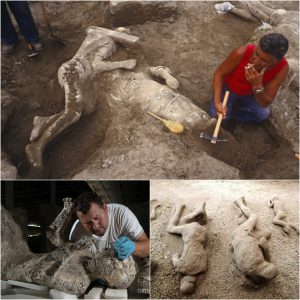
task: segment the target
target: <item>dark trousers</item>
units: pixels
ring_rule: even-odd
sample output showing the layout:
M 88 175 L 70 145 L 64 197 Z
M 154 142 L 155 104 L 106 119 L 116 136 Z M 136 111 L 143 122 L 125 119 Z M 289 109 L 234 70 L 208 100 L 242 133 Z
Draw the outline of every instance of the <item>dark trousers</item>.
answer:
M 14 16 L 21 32 L 28 42 L 34 43 L 39 40 L 39 35 L 30 10 L 27 1 L 1 1 L 1 40 L 3 43 L 8 45 L 17 43 L 18 39 L 17 34 L 10 17 L 7 7 L 7 4 Z
M 259 123 L 264 121 L 270 116 L 270 111 L 268 107 L 262 107 L 256 100 L 254 95 L 245 96 L 241 96 L 234 93 L 230 91 L 230 93 L 227 104 L 227 111 L 226 118 L 223 120 L 228 120 L 233 119 L 238 122 L 250 122 Z M 212 97 L 210 107 L 210 116 L 216 118 L 217 116 L 214 105 L 214 97 Z M 222 100 L 228 87 L 224 84 L 222 90 Z

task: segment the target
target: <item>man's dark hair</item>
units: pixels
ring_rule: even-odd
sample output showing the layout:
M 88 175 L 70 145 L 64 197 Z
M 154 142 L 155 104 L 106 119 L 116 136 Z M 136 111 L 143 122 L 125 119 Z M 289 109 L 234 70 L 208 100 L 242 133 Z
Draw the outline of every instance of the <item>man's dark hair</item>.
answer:
M 86 214 L 90 208 L 91 204 L 94 203 L 98 204 L 101 207 L 103 207 L 103 203 L 101 197 L 94 192 L 85 192 L 77 197 L 74 201 L 73 207 L 73 211 L 75 212 L 79 211 L 83 213 L 84 214 Z
M 287 51 L 289 47 L 289 43 L 287 38 L 283 35 L 279 33 L 271 33 L 262 37 L 259 42 L 259 45 L 263 52 L 267 53 L 267 54 L 271 55 L 277 59 L 280 60 L 283 58 Z

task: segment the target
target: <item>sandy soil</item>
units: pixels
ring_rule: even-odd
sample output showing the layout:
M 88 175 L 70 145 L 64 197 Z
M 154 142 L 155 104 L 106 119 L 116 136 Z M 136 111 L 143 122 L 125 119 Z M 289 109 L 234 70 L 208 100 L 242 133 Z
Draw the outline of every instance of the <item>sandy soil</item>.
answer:
M 29 140 L 34 115 L 47 116 L 59 112 L 64 106 L 64 93 L 57 81 L 57 71 L 60 65 L 74 55 L 85 36 L 84 30 L 90 25 L 112 28 L 112 22 L 108 12 L 109 2 L 52 2 L 47 4 L 55 34 L 68 42 L 63 48 L 51 40 L 42 20 L 38 2 L 31 3 L 31 7 L 39 28 L 45 50 L 37 58 L 29 60 L 26 53 L 25 43 L 22 39 L 13 56 L 2 57 L 2 87 L 18 98 L 14 112 L 2 136 L 2 145 L 17 167 L 20 178 L 70 178 L 79 173 L 81 178 L 207 178 L 200 170 L 186 171 L 194 168 L 192 161 L 189 165 L 189 157 L 193 156 L 200 150 L 239 170 L 241 178 L 298 178 L 298 163 L 294 158 L 291 146 L 276 134 L 268 123 L 260 126 L 239 126 L 232 136 L 224 130 L 221 135 L 229 137 L 230 142 L 213 146 L 206 141 L 199 140 L 199 132 L 188 132 L 178 138 L 164 132 L 161 124 L 143 116 L 141 112 L 120 108 L 115 111 L 109 109 L 100 92 L 98 96 L 99 108 L 93 115 L 82 119 L 71 127 L 50 145 L 44 155 L 45 166 L 43 172 L 39 173 L 32 172 L 27 164 L 24 149 Z M 177 19 L 172 18 L 130 26 L 132 33 L 140 37 L 143 57 L 139 57 L 141 63 L 152 65 L 167 65 L 180 81 L 180 92 L 207 111 L 212 91 L 210 82 L 215 69 L 233 48 L 248 42 L 257 24 L 243 21 L 229 14 L 217 15 L 213 8 L 213 2 L 178 2 L 179 15 Z M 157 138 L 156 149 L 159 156 L 166 152 L 168 147 L 177 148 L 180 157 L 185 158 L 185 166 L 175 168 L 166 159 L 164 163 L 167 171 L 151 168 L 162 163 L 148 159 L 147 142 Z M 116 139 L 116 128 L 119 128 L 118 134 L 122 134 L 122 127 L 125 123 L 131 139 L 127 142 Z M 139 155 L 136 150 L 141 143 L 146 147 Z M 110 123 L 112 114 L 119 114 L 114 123 Z M 105 77 L 101 77 L 100 87 L 105 88 Z M 147 126 L 151 128 L 140 135 L 140 129 Z M 125 57 L 134 58 L 133 53 L 124 53 Z M 130 149 L 134 154 L 126 154 Z M 129 168 L 134 171 L 128 173 Z
M 222 298 L 257 299 L 264 298 L 299 299 L 299 236 L 294 232 L 289 236 L 285 235 L 281 228 L 272 224 L 272 220 L 274 216 L 272 209 L 268 208 L 268 201 L 272 196 L 277 195 L 284 202 L 291 221 L 298 224 L 299 194 L 299 183 L 295 181 L 151 181 L 151 199 L 156 199 L 163 205 L 157 209 L 157 218 L 151 221 L 151 260 L 157 261 L 157 266 L 152 273 L 151 286 L 151 298 Z M 257 290 L 241 287 L 231 268 L 230 261 L 229 245 L 231 238 L 231 231 L 237 227 L 237 218 L 238 212 L 233 204 L 233 200 L 241 197 L 245 196 L 248 205 L 259 217 L 259 225 L 272 231 L 272 235 L 268 243 L 272 262 L 276 264 L 280 271 L 279 275 L 265 286 Z M 206 199 L 206 209 L 208 217 L 208 238 L 206 246 L 208 257 L 208 271 L 198 277 L 196 289 L 194 293 L 188 296 L 182 295 L 179 291 L 179 275 L 175 273 L 171 261 L 172 254 L 182 250 L 182 242 L 180 237 L 165 232 L 170 216 L 171 207 L 177 203 L 185 203 L 186 207 L 183 215 L 199 206 Z

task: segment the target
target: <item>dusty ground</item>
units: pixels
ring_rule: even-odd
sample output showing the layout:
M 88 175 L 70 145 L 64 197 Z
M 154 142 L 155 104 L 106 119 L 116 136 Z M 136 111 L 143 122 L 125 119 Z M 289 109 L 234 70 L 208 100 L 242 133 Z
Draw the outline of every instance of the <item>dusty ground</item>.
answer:
M 109 109 L 101 96 L 101 88 L 105 88 L 105 76 L 99 80 L 99 109 L 92 115 L 82 119 L 53 142 L 44 155 L 45 166 L 42 173 L 34 173 L 30 171 L 25 156 L 25 147 L 28 143 L 34 115 L 46 116 L 59 112 L 64 106 L 64 93 L 57 81 L 57 71 L 60 65 L 74 55 L 85 36 L 84 30 L 90 25 L 113 28 L 108 9 L 109 2 L 53 2 L 47 3 L 55 34 L 67 41 L 67 46 L 61 47 L 50 39 L 40 15 L 39 4 L 35 2 L 30 5 L 37 22 L 45 48 L 42 54 L 30 61 L 27 57 L 24 40 L 21 41 L 13 56 L 6 57 L 2 56 L 2 87 L 18 97 L 14 112 L 2 136 L 2 144 L 14 163 L 18 167 L 19 178 L 71 178 L 78 173 L 77 178 L 208 178 L 201 170 L 194 170 L 193 162 L 189 163 L 189 158 L 195 156 L 201 150 L 239 170 L 241 178 L 298 178 L 298 162 L 294 159 L 292 147 L 276 134 L 268 123 L 261 126 L 248 125 L 239 126 L 232 136 L 224 131 L 220 134 L 229 137 L 230 142 L 213 146 L 205 141 L 199 140 L 199 132 L 188 132 L 178 138 L 162 130 L 162 125 L 139 112 L 122 107 L 115 111 Z M 178 2 L 179 15 L 177 19 L 173 18 L 129 26 L 133 34 L 141 38 L 143 58 L 139 57 L 141 63 L 152 65 L 167 65 L 180 81 L 180 92 L 206 110 L 211 96 L 211 83 L 213 71 L 232 49 L 248 41 L 257 25 L 243 21 L 229 14 L 217 15 L 213 8 L 213 2 L 189 2 Z M 165 155 L 165 162 L 156 161 L 149 153 L 147 143 L 155 137 L 160 140 L 155 145 L 156 156 Z M 167 164 L 168 147 L 177 151 L 176 155 L 182 157 L 182 162 L 174 169 L 174 162 Z M 126 136 L 130 136 L 130 140 L 124 144 L 124 137 L 118 139 L 113 133 L 119 128 L 118 134 L 125 133 L 121 129 L 126 124 Z M 109 122 L 113 113 L 120 114 L 117 118 L 118 124 Z M 141 127 L 149 127 L 143 134 L 139 134 Z M 125 53 L 128 58 L 137 58 L 131 53 Z M 138 151 L 139 145 L 143 145 L 141 154 Z M 127 155 L 130 150 L 135 154 Z M 165 170 L 160 170 L 163 164 Z
M 299 299 L 299 236 L 294 232 L 289 236 L 284 235 L 281 228 L 272 224 L 274 213 L 268 206 L 268 201 L 272 196 L 277 195 L 284 202 L 291 221 L 298 224 L 299 194 L 299 183 L 295 181 L 151 181 L 151 199 L 157 199 L 163 205 L 157 209 L 157 218 L 151 221 L 151 260 L 155 260 L 158 264 L 151 277 L 151 298 L 188 298 L 258 299 L 262 298 Z M 231 231 L 237 227 L 237 219 L 238 212 L 234 206 L 233 200 L 245 195 L 248 206 L 259 216 L 261 227 L 272 230 L 272 236 L 268 242 L 271 258 L 280 270 L 280 274 L 267 285 L 257 290 L 241 287 L 231 270 L 229 250 L 229 243 L 231 239 Z M 171 258 L 174 253 L 182 249 L 182 242 L 180 237 L 165 232 L 170 216 L 171 207 L 177 203 L 186 203 L 186 208 L 183 215 L 200 205 L 206 199 L 206 209 L 208 217 L 208 238 L 206 247 L 208 255 L 208 271 L 198 277 L 196 291 L 189 296 L 184 297 L 179 291 L 179 277 L 173 270 Z

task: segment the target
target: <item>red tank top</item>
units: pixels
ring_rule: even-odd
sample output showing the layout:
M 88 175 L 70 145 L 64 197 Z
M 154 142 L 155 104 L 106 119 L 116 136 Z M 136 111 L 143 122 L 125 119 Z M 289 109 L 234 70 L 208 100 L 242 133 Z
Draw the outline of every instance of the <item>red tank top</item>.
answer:
M 236 94 L 241 95 L 249 95 L 253 94 L 252 85 L 246 80 L 245 75 L 245 67 L 248 63 L 251 57 L 256 46 L 252 44 L 248 44 L 246 50 L 244 57 L 240 63 L 232 72 L 224 76 L 224 81 L 227 85 L 228 89 Z M 284 57 L 281 61 L 272 68 L 266 71 L 264 74 L 262 83 L 264 87 L 269 81 L 273 79 L 276 74 L 287 64 L 287 61 Z

